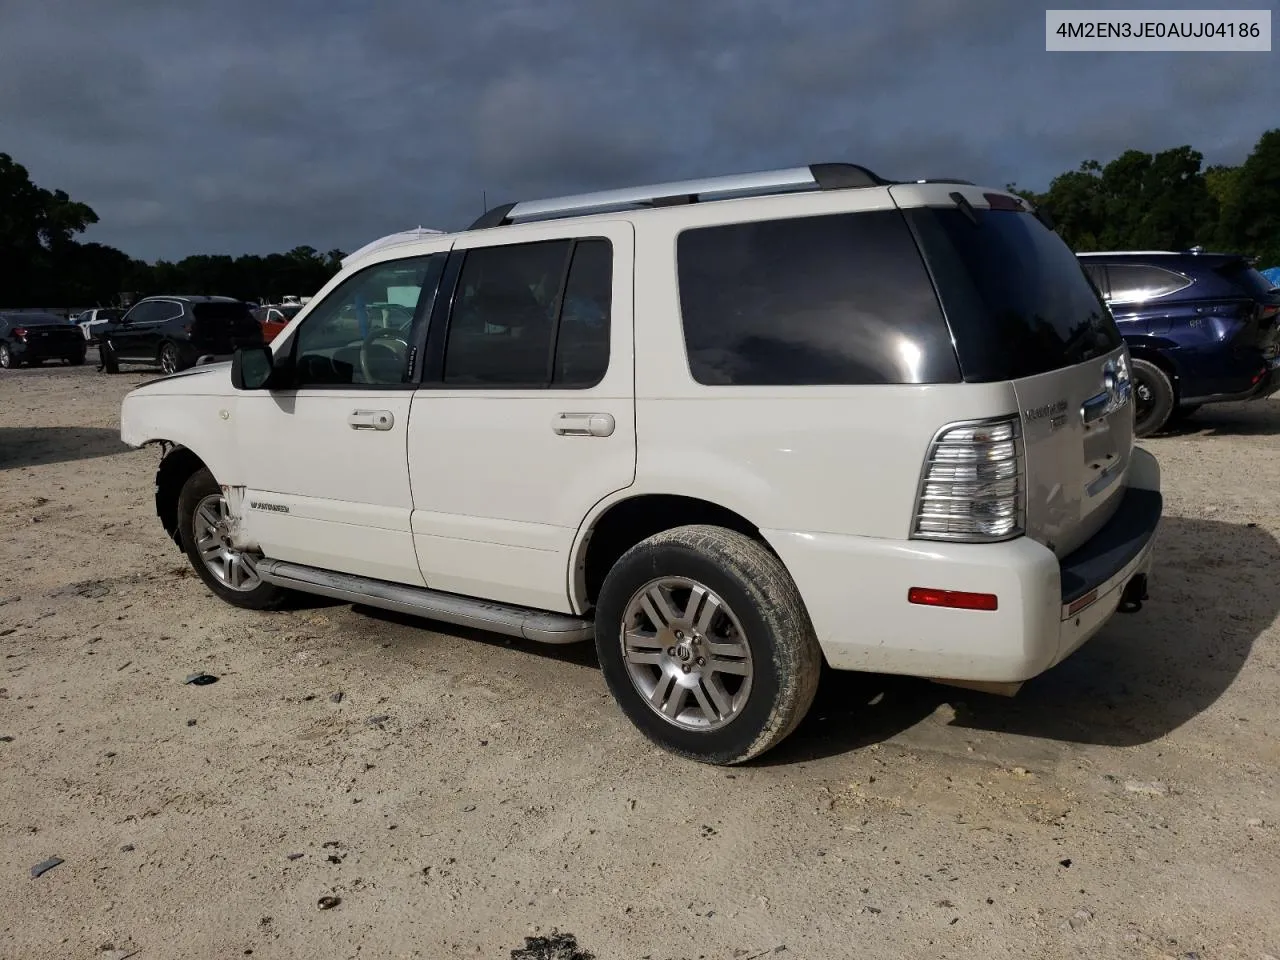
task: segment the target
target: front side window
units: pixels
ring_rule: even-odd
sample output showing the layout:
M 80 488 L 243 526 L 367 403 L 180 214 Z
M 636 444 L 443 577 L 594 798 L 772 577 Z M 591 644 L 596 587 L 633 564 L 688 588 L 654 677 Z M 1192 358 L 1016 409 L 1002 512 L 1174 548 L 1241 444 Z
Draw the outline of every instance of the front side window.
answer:
M 430 312 L 447 254 L 443 253 L 377 263 L 349 277 L 326 297 L 297 329 L 292 346 L 295 386 L 370 384 L 403 384 L 410 378 L 411 347 Z
M 594 238 L 576 241 L 562 240 L 473 249 L 468 251 L 461 271 L 445 348 L 443 381 L 446 385 L 469 387 L 476 386 L 585 388 L 600 382 L 608 366 L 612 291 L 612 246 L 606 239 Z

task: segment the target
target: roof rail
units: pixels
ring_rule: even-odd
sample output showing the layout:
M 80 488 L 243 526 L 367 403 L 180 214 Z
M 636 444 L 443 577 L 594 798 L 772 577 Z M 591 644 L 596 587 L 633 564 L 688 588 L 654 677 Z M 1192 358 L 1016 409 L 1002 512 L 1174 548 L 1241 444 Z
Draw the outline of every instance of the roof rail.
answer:
M 891 183 L 864 167 L 842 163 L 826 163 L 776 170 L 673 182 L 532 201 L 505 204 L 487 211 L 470 226 L 471 231 L 514 223 L 631 209 L 677 205 L 726 199 L 765 196 L 786 193 L 883 186 Z

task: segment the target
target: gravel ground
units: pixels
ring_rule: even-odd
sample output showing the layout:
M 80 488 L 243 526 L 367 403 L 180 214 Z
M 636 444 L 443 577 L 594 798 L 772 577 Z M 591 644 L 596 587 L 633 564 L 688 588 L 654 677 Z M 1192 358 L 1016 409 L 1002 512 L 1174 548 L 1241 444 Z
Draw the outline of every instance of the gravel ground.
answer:
M 92 366 L 0 372 L 0 891 L 0 956 L 7 960 L 244 957 L 543 957 L 648 958 L 1153 957 L 1280 957 L 1279 697 L 1280 401 L 1205 409 L 1177 435 L 1148 442 L 1164 466 L 1167 514 L 1147 608 L 1115 619 L 1090 645 L 1010 700 L 910 680 L 856 675 L 827 676 L 811 716 L 790 740 L 754 765 L 725 771 L 680 761 L 646 745 L 611 703 L 589 648 L 544 648 L 330 603 L 266 615 L 224 606 L 205 591 L 152 515 L 153 451 L 128 451 L 118 440 L 119 399 L 149 373 L 96 374 Z M 64 861 L 35 879 L 30 868 L 54 856 Z M 183 684 L 197 670 L 219 678 L 210 685 Z

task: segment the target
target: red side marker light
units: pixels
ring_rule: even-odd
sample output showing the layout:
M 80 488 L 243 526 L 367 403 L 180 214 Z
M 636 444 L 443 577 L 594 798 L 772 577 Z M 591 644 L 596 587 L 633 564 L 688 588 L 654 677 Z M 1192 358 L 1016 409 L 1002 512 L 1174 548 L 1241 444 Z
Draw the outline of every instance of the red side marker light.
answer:
M 998 597 L 993 594 L 946 590 L 920 587 L 911 587 L 908 592 L 908 601 L 914 604 L 957 609 L 984 611 L 994 611 L 998 609 Z

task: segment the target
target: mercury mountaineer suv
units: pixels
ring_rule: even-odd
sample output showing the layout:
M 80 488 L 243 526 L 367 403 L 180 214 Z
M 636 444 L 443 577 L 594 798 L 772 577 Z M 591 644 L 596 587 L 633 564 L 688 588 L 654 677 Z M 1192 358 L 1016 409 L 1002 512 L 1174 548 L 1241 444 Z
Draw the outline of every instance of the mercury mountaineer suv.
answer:
M 1110 313 L 1049 221 L 1018 196 L 960 181 L 892 182 L 851 164 L 819 165 L 499 206 L 461 233 L 387 238 L 350 261 L 268 346 L 242 347 L 231 361 L 148 382 L 123 400 L 121 437 L 131 446 L 162 445 L 154 495 L 161 523 L 214 595 L 240 607 L 267 609 L 295 590 L 554 644 L 594 640 L 607 686 L 630 721 L 662 748 L 705 762 L 730 765 L 757 756 L 789 735 L 811 706 L 822 667 L 912 675 L 1008 693 L 1070 655 L 1117 613 L 1141 608 L 1162 504 L 1158 461 L 1135 445 L 1129 357 Z

